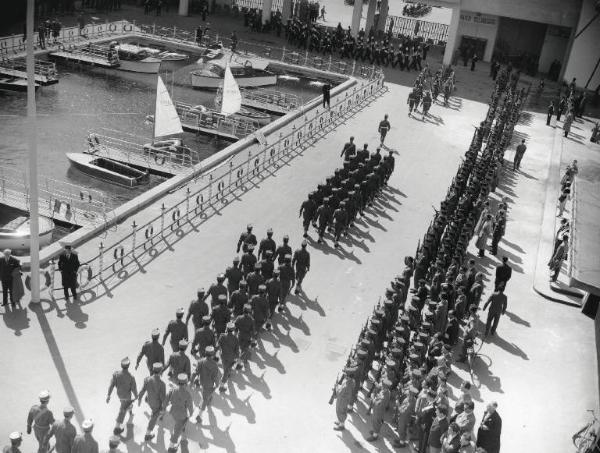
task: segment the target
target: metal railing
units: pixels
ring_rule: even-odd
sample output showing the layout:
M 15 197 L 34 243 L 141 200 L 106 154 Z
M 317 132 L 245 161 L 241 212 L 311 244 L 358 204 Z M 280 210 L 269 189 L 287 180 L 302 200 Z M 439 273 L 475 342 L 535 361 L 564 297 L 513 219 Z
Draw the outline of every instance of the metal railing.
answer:
M 58 80 L 58 74 L 55 63 L 36 59 L 34 63 L 34 70 L 36 75 L 44 78 L 46 83 Z M 12 59 L 8 58 L 4 55 L 1 55 L 0 67 L 14 71 L 18 71 L 23 73 L 27 72 L 25 58 L 16 58 Z
M 426 40 L 430 40 L 435 44 L 446 43 L 448 38 L 448 25 L 440 23 L 425 21 L 417 19 L 398 16 L 394 16 L 388 15 L 385 26 L 385 31 L 387 32 L 391 29 L 393 35 L 396 36 L 401 35 L 413 38 L 420 37 Z
M 204 111 L 198 110 L 192 105 L 176 101 L 175 106 L 181 120 L 184 125 L 187 123 L 198 128 L 202 128 L 207 129 L 237 137 L 242 138 L 256 131 L 261 127 L 258 122 L 242 118 L 227 117 L 214 110 L 208 108 Z
M 306 148 L 329 128 L 334 127 L 349 115 L 360 109 L 373 99 L 384 88 L 383 77 L 357 85 L 334 97 L 330 109 L 318 109 L 305 115 L 302 125 L 285 134 L 281 133 L 273 143 L 267 143 L 257 152 L 238 153 L 228 161 L 206 172 L 199 169 L 198 176 L 186 185 L 183 199 L 169 207 L 162 204 L 161 213 L 142 224 L 138 224 L 133 219 L 132 232 L 108 245 L 99 240 L 98 253 L 88 259 L 81 273 L 86 275 L 80 283 L 84 289 L 93 279 L 99 279 L 98 284 L 110 275 L 118 274 L 130 264 L 136 264 L 143 255 L 155 256 L 161 243 L 167 247 L 166 238 L 174 234 L 178 236 L 185 234 L 183 227 L 197 217 L 206 217 L 208 210 L 218 204 L 223 204 L 238 191 L 243 191 L 253 178 L 264 177 L 278 168 L 282 160 L 291 158 L 293 152 Z M 50 266 L 50 273 L 54 272 L 54 265 Z M 267 137 L 268 141 L 273 135 Z M 192 224 L 190 230 L 195 228 Z
M 247 101 L 252 101 L 258 105 L 275 105 L 289 111 L 300 107 L 301 103 L 300 97 L 294 94 L 259 88 L 255 89 L 248 89 L 241 87 L 240 91 L 242 95 L 242 102 Z

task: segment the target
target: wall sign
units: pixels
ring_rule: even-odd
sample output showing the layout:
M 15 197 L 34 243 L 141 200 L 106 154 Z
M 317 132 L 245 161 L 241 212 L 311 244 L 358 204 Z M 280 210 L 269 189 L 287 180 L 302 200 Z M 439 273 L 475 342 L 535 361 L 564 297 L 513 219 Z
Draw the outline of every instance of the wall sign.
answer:
M 486 15 L 478 13 L 461 12 L 460 16 L 460 20 L 466 22 L 485 25 L 496 25 L 497 21 L 497 17 L 495 16 Z

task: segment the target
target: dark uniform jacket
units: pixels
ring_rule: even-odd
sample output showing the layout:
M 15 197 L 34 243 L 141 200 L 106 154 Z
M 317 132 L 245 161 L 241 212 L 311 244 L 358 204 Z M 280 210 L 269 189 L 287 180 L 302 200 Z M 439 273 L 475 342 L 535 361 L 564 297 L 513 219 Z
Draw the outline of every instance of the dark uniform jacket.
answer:
M 68 257 L 66 252 L 64 252 L 60 255 L 58 263 L 58 267 L 61 273 L 62 273 L 63 285 L 74 282 L 76 279 L 78 269 L 80 265 L 77 254 L 72 251 Z
M 2 281 L 12 281 L 13 276 L 12 275 L 14 269 L 18 269 L 20 266 L 20 262 L 15 257 L 11 256 L 9 257 L 8 262 L 4 256 L 0 257 L 0 277 Z

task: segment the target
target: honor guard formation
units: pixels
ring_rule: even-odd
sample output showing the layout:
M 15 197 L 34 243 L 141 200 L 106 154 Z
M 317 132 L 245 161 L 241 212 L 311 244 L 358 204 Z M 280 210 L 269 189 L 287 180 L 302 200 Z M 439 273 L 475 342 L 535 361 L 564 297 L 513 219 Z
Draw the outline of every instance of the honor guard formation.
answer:
M 449 407 L 447 381 L 452 371 L 455 348 L 460 350 L 459 360 L 472 362 L 481 326 L 478 316 L 483 288 L 483 275 L 477 272 L 475 259 L 467 259 L 467 246 L 475 235 L 481 256 L 487 248 L 490 236 L 494 236 L 489 251 L 496 253 L 497 244 L 504 231 L 507 206 L 502 200 L 493 216 L 489 195 L 496 189 L 505 150 L 509 144 L 524 101 L 524 91 L 517 89 L 518 76 L 504 71 L 499 75 L 491 100 L 487 116 L 476 132 L 460 166 L 414 257 L 406 256 L 404 271 L 393 279 L 362 329 L 333 388 L 330 404 L 335 404 L 337 418 L 334 424 L 334 430 L 344 430 L 348 414 L 365 407 L 372 426 L 369 441 L 377 441 L 384 422 L 388 422 L 395 430 L 394 447 L 404 448 L 411 440 L 413 449 L 421 453 L 432 451 L 444 452 L 471 451 L 497 453 L 500 448 L 501 419 L 496 411 L 497 404 L 491 401 L 476 432 L 469 381 L 462 384 L 460 397 L 454 408 Z M 503 291 L 512 273 L 505 257 L 502 265 L 497 267 L 494 291 L 482 308 L 489 311 L 484 335 L 494 335 L 501 315 L 505 312 L 508 301 Z

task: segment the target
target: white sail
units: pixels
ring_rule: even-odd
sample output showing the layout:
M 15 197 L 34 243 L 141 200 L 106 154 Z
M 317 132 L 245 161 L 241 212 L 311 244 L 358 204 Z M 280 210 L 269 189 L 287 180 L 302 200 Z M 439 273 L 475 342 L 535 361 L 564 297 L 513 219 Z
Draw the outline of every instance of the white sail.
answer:
M 238 85 L 234 78 L 230 69 L 229 64 L 226 65 L 224 78 L 221 105 L 221 113 L 227 116 L 237 112 L 241 109 L 242 97 Z
M 159 75 L 157 86 L 156 103 L 154 123 L 154 139 L 184 132 L 177 112 L 166 87 Z

